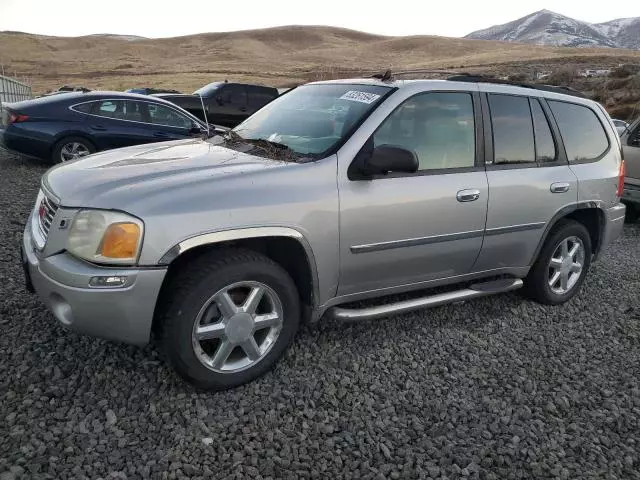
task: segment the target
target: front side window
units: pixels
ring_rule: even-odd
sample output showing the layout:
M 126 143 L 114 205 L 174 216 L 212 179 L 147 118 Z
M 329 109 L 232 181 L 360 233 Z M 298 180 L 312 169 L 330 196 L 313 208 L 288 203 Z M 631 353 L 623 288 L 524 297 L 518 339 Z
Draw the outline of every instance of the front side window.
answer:
M 605 153 L 609 147 L 609 141 L 602 125 L 595 114 L 590 108 L 580 105 L 556 101 L 547 101 L 557 122 L 562 137 L 569 162 L 595 160 Z
M 237 105 L 242 106 L 247 104 L 247 99 L 246 90 L 244 86 L 240 85 L 229 85 L 222 88 L 219 94 L 220 99 L 223 104 Z
M 534 126 L 535 136 L 536 159 L 539 163 L 552 162 L 556 161 L 556 149 L 550 126 L 549 125 L 548 120 L 538 100 L 531 98 L 531 108 Z
M 375 85 L 343 84 L 317 84 L 301 86 L 283 96 L 278 97 L 231 131 L 230 137 L 233 141 L 227 142 L 227 146 L 234 148 L 236 143 L 269 144 L 255 149 L 251 152 L 259 155 L 270 156 L 270 150 L 286 150 L 296 157 L 321 158 L 329 154 L 339 145 L 350 136 L 354 128 L 374 109 L 381 103 L 387 93 L 391 91 L 391 87 Z
M 494 155 L 494 164 L 501 165 L 535 163 L 534 132 L 528 98 L 508 95 L 490 94 L 489 99 L 490 112 L 493 131 Z
M 403 103 L 383 122 L 373 136 L 374 147 L 385 145 L 399 146 L 415 152 L 419 161 L 419 171 L 473 167 L 475 163 L 475 126 L 472 94 L 454 92 L 417 94 Z
M 188 129 L 192 128 L 194 126 L 194 122 L 190 119 L 171 108 L 166 106 L 152 103 L 147 104 L 151 124 L 153 124 Z

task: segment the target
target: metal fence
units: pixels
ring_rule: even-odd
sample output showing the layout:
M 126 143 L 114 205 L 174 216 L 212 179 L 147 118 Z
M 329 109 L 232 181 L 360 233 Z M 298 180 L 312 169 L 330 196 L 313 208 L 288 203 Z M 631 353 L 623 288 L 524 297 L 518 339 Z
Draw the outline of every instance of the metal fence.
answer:
M 32 98 L 32 87 L 29 85 L 12 78 L 0 75 L 0 109 L 3 103 L 7 103 L 20 101 L 30 99 Z

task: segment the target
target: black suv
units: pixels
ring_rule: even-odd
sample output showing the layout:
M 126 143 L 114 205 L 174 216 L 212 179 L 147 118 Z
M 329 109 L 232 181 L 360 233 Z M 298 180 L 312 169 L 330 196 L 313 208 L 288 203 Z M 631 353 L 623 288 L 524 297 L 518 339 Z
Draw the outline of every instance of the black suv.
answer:
M 225 82 L 213 82 L 195 91 L 192 95 L 182 94 L 160 94 L 156 95 L 181 107 L 202 120 L 214 124 L 230 127 L 234 127 L 262 107 L 277 97 L 278 93 L 277 88 L 255 85 Z M 206 120 L 202 107 L 203 103 L 206 110 Z

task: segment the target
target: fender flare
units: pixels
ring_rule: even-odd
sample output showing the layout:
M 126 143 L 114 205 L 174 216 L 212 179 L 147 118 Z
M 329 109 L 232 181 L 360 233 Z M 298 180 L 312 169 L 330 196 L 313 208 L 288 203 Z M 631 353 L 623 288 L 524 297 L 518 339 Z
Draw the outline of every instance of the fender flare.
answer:
M 561 219 L 576 211 L 586 209 L 595 209 L 599 211 L 599 229 L 598 236 L 600 245 L 602 242 L 602 238 L 604 231 L 603 219 L 605 218 L 604 211 L 605 209 L 603 201 L 584 201 L 567 205 L 558 210 L 547 224 L 536 249 L 533 255 L 529 265 L 533 265 L 537 259 L 540 252 L 550 232 Z M 599 252 L 595 250 L 594 254 L 597 258 Z
M 181 241 L 169 249 L 160 259 L 157 263 L 160 265 L 168 265 L 185 252 L 197 247 L 208 245 L 213 245 L 229 241 L 268 237 L 281 237 L 294 239 L 302 246 L 305 252 L 311 273 L 313 298 L 314 304 L 318 302 L 319 296 L 319 281 L 316 262 L 311 245 L 303 234 L 294 228 L 278 226 L 271 226 L 269 227 L 250 227 L 224 230 L 196 235 Z

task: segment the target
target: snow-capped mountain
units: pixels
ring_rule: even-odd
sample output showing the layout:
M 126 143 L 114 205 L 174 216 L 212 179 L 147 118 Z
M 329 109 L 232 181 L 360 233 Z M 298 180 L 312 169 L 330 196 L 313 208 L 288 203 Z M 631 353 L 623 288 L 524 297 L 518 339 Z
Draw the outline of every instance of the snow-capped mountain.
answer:
M 599 24 L 592 24 L 580 21 L 546 10 L 542 10 L 505 24 L 495 26 L 469 34 L 464 38 L 507 41 L 557 46 L 580 47 L 604 47 L 640 49 L 640 17 L 636 18 L 619 19 Z

